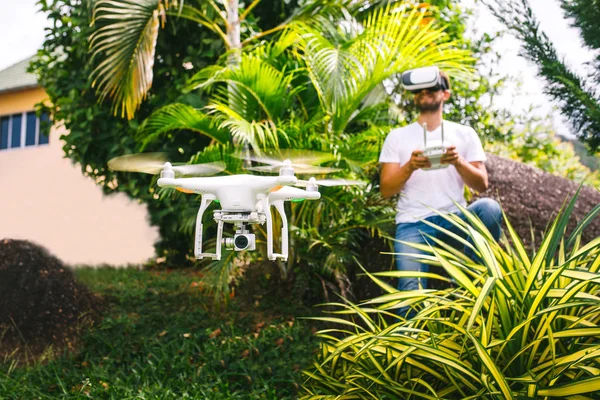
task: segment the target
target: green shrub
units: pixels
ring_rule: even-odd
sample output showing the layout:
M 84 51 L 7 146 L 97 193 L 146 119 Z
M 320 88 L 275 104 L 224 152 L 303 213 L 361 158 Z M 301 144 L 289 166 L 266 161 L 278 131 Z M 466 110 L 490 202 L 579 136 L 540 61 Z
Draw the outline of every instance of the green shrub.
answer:
M 550 226 L 539 248 L 529 255 L 507 220 L 507 237 L 502 246 L 496 243 L 481 222 L 471 215 L 469 225 L 456 218 L 448 217 L 463 230 L 481 261 L 476 263 L 442 242 L 426 249 L 428 253 L 419 258 L 432 265 L 441 266 L 455 282 L 455 287 L 442 290 L 397 291 L 379 277 L 399 277 L 398 270 L 370 275 L 388 293 L 357 306 L 349 303 L 337 304 L 339 313 L 350 318 L 324 317 L 320 319 L 341 324 L 351 329 L 331 329 L 320 333 L 324 340 L 319 358 L 313 370 L 306 371 L 305 398 L 318 398 L 328 395 L 339 395 L 343 398 L 464 399 L 496 399 L 565 397 L 590 400 L 600 389 L 600 237 L 583 244 L 580 239 L 581 230 L 600 212 L 600 204 L 568 237 L 565 231 L 577 194 Z M 418 313 L 407 321 L 395 315 L 395 309 L 406 306 L 413 307 Z M 412 273 L 432 279 L 448 279 L 436 274 Z
M 548 173 L 570 179 L 576 182 L 585 182 L 585 184 L 593 187 L 600 188 L 600 172 L 591 169 L 583 163 L 582 159 L 576 150 L 574 143 L 560 138 L 555 132 L 553 127 L 538 117 L 525 116 L 521 126 L 517 127 L 514 121 L 506 121 L 503 126 L 498 127 L 500 131 L 504 131 L 507 135 L 501 140 L 494 140 L 486 144 L 486 150 L 494 154 L 508 158 L 539 168 Z

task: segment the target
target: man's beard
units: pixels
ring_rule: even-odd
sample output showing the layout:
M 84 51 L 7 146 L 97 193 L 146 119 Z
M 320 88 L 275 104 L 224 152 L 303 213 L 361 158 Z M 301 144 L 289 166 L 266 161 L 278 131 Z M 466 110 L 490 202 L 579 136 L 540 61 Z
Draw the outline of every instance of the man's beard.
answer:
M 428 113 L 435 112 L 439 111 L 442 105 L 442 101 L 437 102 L 436 101 L 425 103 L 417 102 L 416 106 L 418 110 L 422 113 Z

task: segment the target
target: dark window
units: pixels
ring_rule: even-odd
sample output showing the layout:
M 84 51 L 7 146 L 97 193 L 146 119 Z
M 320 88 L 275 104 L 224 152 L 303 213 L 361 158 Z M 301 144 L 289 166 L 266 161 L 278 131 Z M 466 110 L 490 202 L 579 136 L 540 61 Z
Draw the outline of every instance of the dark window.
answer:
M 14 148 L 21 147 L 21 136 L 22 118 L 22 114 L 16 114 L 12 116 L 12 124 L 11 144 L 11 148 Z
M 50 120 L 48 116 L 48 114 L 44 113 L 40 116 L 39 127 L 39 144 L 48 144 L 49 142 L 49 136 L 50 126 L 49 124 Z
M 9 121 L 9 117 L 4 117 L 0 118 L 0 149 L 7 149 L 8 147 L 8 141 Z
M 37 118 L 35 112 L 28 112 L 26 115 L 26 129 L 25 146 L 32 146 L 36 144 L 36 130 Z
M 49 137 L 46 133 L 50 131 L 51 125 L 51 121 L 47 114 L 42 114 L 38 119 L 34 111 L 30 111 L 12 115 L 0 117 L 0 149 L 17 148 L 27 146 L 43 145 L 49 143 Z

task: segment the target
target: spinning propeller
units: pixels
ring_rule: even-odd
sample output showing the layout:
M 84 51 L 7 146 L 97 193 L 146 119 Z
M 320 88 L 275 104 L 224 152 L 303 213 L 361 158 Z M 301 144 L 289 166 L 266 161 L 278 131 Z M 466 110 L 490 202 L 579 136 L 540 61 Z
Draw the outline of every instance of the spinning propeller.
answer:
M 333 173 L 342 170 L 339 168 L 325 167 L 315 165 L 336 160 L 332 154 L 314 151 L 285 149 L 281 149 L 274 152 L 268 153 L 253 153 L 246 155 L 239 153 L 234 156 L 238 158 L 268 165 L 249 167 L 245 167 L 246 170 L 269 173 L 276 173 L 285 168 L 293 168 L 294 174 L 316 174 L 316 175 Z M 337 186 L 363 185 L 367 182 L 342 179 L 320 179 L 310 178 L 310 180 L 299 180 L 294 186 L 304 187 L 315 190 L 320 186 L 332 187 Z
M 111 170 L 115 171 L 138 172 L 150 174 L 157 174 L 166 169 L 172 170 L 175 175 L 179 177 L 207 176 L 214 175 L 225 170 L 226 166 L 224 162 L 215 162 L 198 164 L 168 163 L 166 153 L 157 152 L 159 153 L 148 153 L 130 154 L 116 157 L 108 161 L 108 166 Z
M 298 180 L 295 186 L 304 187 L 309 187 L 313 185 L 329 187 L 342 186 L 347 186 L 364 185 L 367 183 L 363 181 L 354 180 L 338 179 L 319 179 L 311 178 L 308 180 Z
M 138 172 L 150 174 L 161 174 L 173 177 L 197 177 L 214 175 L 226 170 L 226 164 L 222 161 L 197 164 L 173 163 L 168 162 L 166 153 L 160 152 L 153 153 L 141 153 L 118 156 L 108 161 L 108 167 L 114 171 Z M 249 167 L 245 170 L 268 173 L 281 173 L 286 170 L 291 174 L 327 174 L 340 171 L 340 168 L 325 167 L 315 165 L 336 159 L 332 154 L 314 151 L 282 149 L 275 152 L 265 153 L 234 154 L 234 157 L 266 165 Z M 362 181 L 339 179 L 320 179 L 310 178 L 310 180 L 298 180 L 294 186 L 304 187 L 310 190 L 317 190 L 317 186 L 323 186 L 327 187 L 361 185 L 366 183 Z
M 340 171 L 340 168 L 322 167 L 316 165 L 326 162 L 336 160 L 332 154 L 314 151 L 285 149 L 281 149 L 274 152 L 264 153 L 251 153 L 247 154 L 237 153 L 234 157 L 267 165 L 250 167 L 245 167 L 246 170 L 269 173 L 278 173 L 282 167 L 288 168 L 292 167 L 295 174 L 326 174 Z

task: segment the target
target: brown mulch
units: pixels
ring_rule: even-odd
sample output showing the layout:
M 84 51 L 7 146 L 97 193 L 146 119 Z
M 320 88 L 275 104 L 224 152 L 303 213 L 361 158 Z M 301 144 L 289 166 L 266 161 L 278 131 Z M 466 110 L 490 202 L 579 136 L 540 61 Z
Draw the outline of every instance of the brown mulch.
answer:
M 487 153 L 488 159 L 486 165 L 489 176 L 490 188 L 480 197 L 490 197 L 496 199 L 501 205 L 509 220 L 521 238 L 528 247 L 539 245 L 545 231 L 563 205 L 566 199 L 570 200 L 580 186 L 571 180 L 550 174 L 539 169 L 525 164 Z M 600 203 L 600 190 L 585 186 L 580 192 L 570 219 L 567 231 L 571 232 L 580 221 L 596 206 Z M 600 236 L 600 216 L 597 216 L 584 230 L 582 238 L 583 244 Z M 531 231 L 532 227 L 535 233 L 533 243 Z
M 85 286 L 76 281 L 72 271 L 44 248 L 29 241 L 4 239 L 0 243 L 0 358 L 10 354 L 22 360 L 35 360 L 50 346 L 56 353 L 66 348 L 72 349 L 75 345 L 79 331 L 90 323 L 99 315 L 101 301 Z

